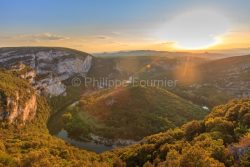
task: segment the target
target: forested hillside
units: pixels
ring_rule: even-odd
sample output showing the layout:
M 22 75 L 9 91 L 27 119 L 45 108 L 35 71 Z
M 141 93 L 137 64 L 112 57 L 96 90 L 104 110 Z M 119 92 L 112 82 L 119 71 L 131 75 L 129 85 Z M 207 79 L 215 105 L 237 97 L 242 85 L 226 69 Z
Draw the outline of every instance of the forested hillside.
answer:
M 140 144 L 117 150 L 115 152 L 120 158 L 126 162 L 127 166 L 137 166 L 135 165 L 144 166 L 156 166 L 179 167 L 192 167 L 196 166 L 200 167 L 225 166 L 240 166 L 248 167 L 250 164 L 250 133 L 249 129 L 250 125 L 250 99 L 244 99 L 242 100 L 234 100 L 226 104 L 215 107 L 211 113 L 202 121 L 192 121 L 185 124 L 179 128 L 172 129 L 161 133 L 144 138 L 143 142 Z
M 186 122 L 191 120 L 204 118 L 208 111 L 203 109 L 199 106 L 195 105 L 190 102 L 163 89 L 155 87 L 131 86 L 122 87 L 99 91 L 91 94 L 87 96 L 83 96 L 80 101 L 79 105 L 66 109 L 67 112 L 62 115 L 64 122 L 64 128 L 68 130 L 73 137 L 77 137 L 81 134 L 87 136 L 90 132 L 106 138 L 117 139 L 128 139 L 139 140 L 146 136 L 171 128 L 179 126 Z
M 192 121 L 185 124 L 179 128 L 172 129 L 150 136 L 144 138 L 141 143 L 107 152 L 98 155 L 94 153 L 78 149 L 65 143 L 64 141 L 50 135 L 46 127 L 46 123 L 49 116 L 50 110 L 44 98 L 37 96 L 37 108 L 35 118 L 23 124 L 11 124 L 5 121 L 1 121 L 0 142 L 0 162 L 1 166 L 77 166 L 126 166 L 130 167 L 137 166 L 148 166 L 191 167 L 196 166 L 200 167 L 225 166 L 239 166 L 248 167 L 250 162 L 250 135 L 249 131 L 250 123 L 250 99 L 234 100 L 224 105 L 217 106 L 213 110 L 204 120 L 198 121 Z M 20 80 L 13 75 L 9 73 L 6 79 L 10 81 L 16 79 L 16 84 L 23 88 L 24 80 Z M 1 92 L 10 92 L 8 87 L 1 87 Z M 0 80 L 1 85 L 6 81 Z M 22 91 L 28 96 L 29 92 Z M 3 106 L 0 111 L 3 112 Z
M 110 166 L 110 161 L 103 162 L 102 157 L 106 155 L 97 155 L 97 154 L 76 148 L 67 144 L 62 140 L 50 135 L 47 129 L 47 121 L 50 115 L 50 108 L 44 97 L 37 96 L 37 103 L 36 101 L 37 108 L 35 116 L 33 119 L 25 122 L 19 120 L 12 123 L 7 119 L 2 119 L 0 129 L 0 166 L 6 167 L 10 166 L 14 167 L 19 166 L 27 167 L 28 166 L 38 166 L 36 167 L 45 166 L 57 167 L 66 166 Z M 1 80 L 0 81 L 0 114 L 8 113 L 4 115 L 9 115 L 14 112 L 12 108 L 7 108 L 5 100 L 14 96 L 17 92 L 22 99 L 17 105 L 19 107 L 25 104 L 25 99 L 29 98 L 33 93 L 32 89 L 24 79 L 21 79 L 9 72 L 4 71 L 0 71 Z M 22 118 L 23 115 L 28 113 L 24 113 L 17 116 Z

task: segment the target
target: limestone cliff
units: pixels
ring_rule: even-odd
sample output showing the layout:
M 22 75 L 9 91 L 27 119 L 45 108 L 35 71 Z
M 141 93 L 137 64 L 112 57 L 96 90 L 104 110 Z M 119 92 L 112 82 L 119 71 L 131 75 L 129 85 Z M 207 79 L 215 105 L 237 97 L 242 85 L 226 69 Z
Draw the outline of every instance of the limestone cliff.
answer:
M 0 121 L 5 121 L 9 123 L 24 123 L 31 120 L 35 117 L 37 108 L 37 96 L 34 91 L 31 87 L 28 82 L 23 79 L 19 78 L 12 73 L 4 71 L 0 71 Z
M 30 71 L 22 75 L 25 77 L 28 76 L 31 83 L 32 82 L 35 89 L 50 96 L 57 96 L 62 94 L 66 92 L 66 85 L 62 82 L 66 80 L 77 74 L 78 75 L 85 76 L 91 68 L 92 62 L 93 57 L 86 53 L 70 49 L 60 48 L 33 47 L 32 47 L 23 47 L 19 48 L 0 48 L 0 67 L 4 67 L 10 69 L 18 63 L 24 64 L 27 66 L 32 68 L 35 72 L 35 74 Z M 21 66 L 19 66 L 20 70 L 23 70 Z
M 7 97 L 6 103 L 7 102 L 6 106 L 0 113 L 0 120 L 5 120 L 9 122 L 9 123 L 18 122 L 24 123 L 31 120 L 35 117 L 37 106 L 36 95 L 32 95 L 31 98 L 22 104 L 23 103 L 20 99 L 20 97 L 18 93 L 17 93 L 15 97 Z

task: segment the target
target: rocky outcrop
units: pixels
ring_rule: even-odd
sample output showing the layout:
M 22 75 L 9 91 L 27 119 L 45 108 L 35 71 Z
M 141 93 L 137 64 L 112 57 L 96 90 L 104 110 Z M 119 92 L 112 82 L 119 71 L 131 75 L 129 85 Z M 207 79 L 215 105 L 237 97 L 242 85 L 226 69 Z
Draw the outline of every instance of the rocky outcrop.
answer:
M 0 120 L 2 121 L 6 121 L 10 123 L 16 122 L 20 123 L 24 123 L 31 120 L 35 117 L 37 108 L 37 99 L 35 94 L 31 95 L 26 101 L 24 101 L 22 96 L 17 92 L 16 91 L 15 96 L 11 97 L 5 97 L 7 96 L 3 93 L 5 92 L 1 92 L 1 97 Z
M 17 124 L 23 124 L 31 120 L 35 117 L 37 109 L 37 94 L 28 82 L 28 81 L 20 77 L 21 74 L 16 71 L 10 71 L 0 70 L 0 121 Z
M 30 71 L 24 74 L 22 74 L 23 78 L 28 78 L 32 82 L 34 87 L 39 93 L 43 93 L 52 96 L 57 96 L 66 93 L 66 85 L 62 82 L 76 75 L 86 76 L 91 67 L 93 57 L 86 53 L 70 49 L 60 48 L 52 48 L 38 47 L 32 48 L 0 48 L 0 67 L 10 68 L 20 62 L 35 70 L 35 74 Z
M 31 84 L 35 84 L 35 80 L 36 74 L 35 70 L 34 70 L 28 66 L 22 63 L 17 63 L 17 64 L 11 67 L 11 71 L 18 75 L 21 78 L 25 79 Z
M 91 141 L 99 144 L 103 144 L 107 146 L 116 146 L 114 147 L 125 146 L 135 144 L 139 142 L 140 141 L 137 141 L 129 139 L 110 139 L 99 136 L 91 133 L 89 136 Z
M 27 100 L 24 104 L 21 103 L 23 103 L 20 99 L 19 95 L 17 92 L 16 97 L 8 97 L 7 100 L 6 110 L 2 112 L 3 114 L 2 118 L 0 115 L 0 119 L 5 120 L 6 120 L 11 123 L 16 122 L 14 121 L 24 123 L 31 120 L 35 117 L 36 113 L 37 105 L 36 96 L 35 94 L 31 96 L 31 98 Z

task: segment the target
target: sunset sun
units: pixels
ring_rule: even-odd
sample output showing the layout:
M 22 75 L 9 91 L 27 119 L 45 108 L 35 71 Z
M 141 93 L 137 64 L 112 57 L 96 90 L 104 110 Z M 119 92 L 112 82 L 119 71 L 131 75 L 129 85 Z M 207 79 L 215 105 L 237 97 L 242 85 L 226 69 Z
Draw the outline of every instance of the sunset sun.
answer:
M 194 10 L 182 13 L 173 18 L 172 20 L 167 23 L 166 28 L 167 31 L 166 38 L 174 42 L 176 48 L 181 49 L 194 50 L 201 49 L 205 49 L 220 43 L 220 36 L 226 33 L 229 29 L 229 23 L 227 19 L 221 14 L 215 11 L 210 9 L 211 10 L 205 9 L 207 10 Z

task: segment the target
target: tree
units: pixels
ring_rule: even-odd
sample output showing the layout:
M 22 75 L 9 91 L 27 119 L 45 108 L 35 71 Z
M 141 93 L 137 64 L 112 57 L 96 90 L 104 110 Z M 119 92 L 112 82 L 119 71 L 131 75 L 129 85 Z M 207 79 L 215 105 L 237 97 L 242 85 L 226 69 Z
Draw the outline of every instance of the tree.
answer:
M 180 162 L 181 156 L 176 150 L 171 150 L 167 155 L 165 163 L 164 161 L 164 166 L 169 167 L 178 167 L 180 166 Z
M 121 160 L 120 158 L 116 158 L 114 161 L 114 162 L 113 166 L 116 167 L 126 167 L 126 163 Z
M 229 143 L 233 142 L 234 134 L 234 124 L 232 122 L 228 121 L 223 118 L 219 117 L 215 117 L 217 118 L 209 118 L 205 123 L 206 131 L 211 132 L 215 137 L 219 139 L 219 138 L 223 139 L 225 143 Z
M 204 122 L 200 121 L 198 121 L 194 120 L 194 121 L 189 122 L 185 124 L 182 127 L 182 131 L 183 129 L 185 137 L 187 140 L 191 140 L 196 136 L 205 131 L 205 129 Z
M 249 167 L 250 165 L 250 151 L 247 151 L 247 152 L 243 154 L 240 158 L 240 163 L 239 163 L 241 167 Z
M 67 123 L 72 120 L 72 114 L 69 112 L 67 112 L 63 114 L 62 117 L 64 123 Z
M 180 161 L 180 167 L 215 167 L 213 166 L 220 167 L 224 167 L 224 164 L 210 157 L 209 155 L 203 148 L 195 146 L 191 146 L 193 147 L 185 148 L 183 151 Z

